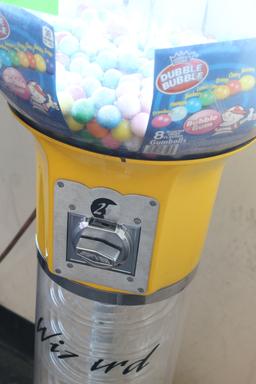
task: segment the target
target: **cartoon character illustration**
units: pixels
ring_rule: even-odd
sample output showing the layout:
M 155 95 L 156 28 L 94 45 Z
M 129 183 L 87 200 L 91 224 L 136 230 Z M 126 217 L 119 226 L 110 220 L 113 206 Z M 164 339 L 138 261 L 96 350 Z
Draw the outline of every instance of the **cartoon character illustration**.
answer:
M 222 122 L 215 131 L 214 135 L 216 135 L 226 133 L 230 133 L 234 132 L 234 130 L 238 129 L 241 125 L 248 121 L 254 121 L 256 120 L 256 116 L 254 108 L 249 108 L 251 109 L 247 110 L 243 107 L 238 105 L 233 107 L 232 107 L 223 112 L 222 117 Z
M 30 91 L 31 97 L 30 99 L 34 108 L 44 112 L 46 113 L 51 109 L 59 110 L 58 104 L 53 101 L 51 96 L 50 94 L 46 94 L 41 87 L 41 86 L 34 81 L 30 81 L 29 83 L 28 81 L 28 87 Z
M 16 69 L 11 67 L 7 67 L 3 72 L 2 76 L 5 86 L 15 95 L 24 100 L 29 100 L 31 95 L 25 79 L 21 73 Z

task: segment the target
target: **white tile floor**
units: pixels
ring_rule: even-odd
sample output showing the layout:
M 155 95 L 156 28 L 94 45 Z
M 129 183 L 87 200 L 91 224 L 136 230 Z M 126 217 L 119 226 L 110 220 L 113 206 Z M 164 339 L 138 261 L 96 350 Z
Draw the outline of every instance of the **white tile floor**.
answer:
M 215 208 L 207 242 L 204 251 L 204 256 L 197 277 L 191 286 L 189 294 L 190 307 L 186 321 L 183 341 L 177 369 L 175 384 L 256 384 L 256 197 L 256 174 L 254 169 L 256 165 L 256 146 L 230 160 L 226 167 Z M 34 208 L 34 164 L 33 141 L 29 134 L 6 115 L 7 109 L 0 102 L 1 130 L 0 153 L 0 247 L 3 248 Z M 36 265 L 35 249 L 33 244 L 34 228 L 31 227 L 15 249 L 0 267 L 0 303 L 7 306 L 27 318 L 33 320 L 34 316 Z

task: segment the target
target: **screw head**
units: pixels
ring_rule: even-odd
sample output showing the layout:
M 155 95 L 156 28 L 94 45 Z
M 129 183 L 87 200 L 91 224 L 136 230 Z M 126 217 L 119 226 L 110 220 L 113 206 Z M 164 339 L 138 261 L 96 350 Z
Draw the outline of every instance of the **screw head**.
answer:
M 73 268 L 74 267 L 72 263 L 67 263 L 67 267 L 69 268 Z
M 127 277 L 127 281 L 129 282 L 133 282 L 134 280 L 134 278 L 132 277 Z
M 59 268 L 55 269 L 55 271 L 57 274 L 61 274 L 61 269 L 57 269 Z
M 153 207 L 157 206 L 157 203 L 153 200 L 151 200 L 150 203 L 151 206 Z
M 64 183 L 59 181 L 58 183 L 57 181 L 57 184 L 59 188 L 63 188 L 64 187 Z
M 70 210 L 76 210 L 76 206 L 72 204 L 70 204 L 69 207 Z
M 134 221 L 135 224 L 140 225 L 141 223 L 141 219 L 139 218 L 135 218 Z
M 138 292 L 143 293 L 145 292 L 143 288 L 138 288 Z

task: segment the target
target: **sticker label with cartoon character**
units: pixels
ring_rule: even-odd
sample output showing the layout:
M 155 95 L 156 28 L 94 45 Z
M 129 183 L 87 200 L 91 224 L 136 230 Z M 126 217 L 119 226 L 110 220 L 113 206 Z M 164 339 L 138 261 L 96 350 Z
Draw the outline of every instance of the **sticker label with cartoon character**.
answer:
M 147 156 L 160 156 L 168 158 L 175 158 L 198 157 L 210 154 L 220 153 L 226 150 L 234 148 L 250 140 L 256 136 L 256 39 L 247 39 L 187 47 L 156 50 L 155 59 L 155 74 L 154 95 L 149 124 L 141 150 Z
M 22 9 L 6 5 L 1 5 L 0 12 L 0 89 L 6 96 L 10 104 L 14 106 L 21 114 L 42 127 L 49 128 L 68 135 L 69 131 L 61 112 L 56 93 L 55 76 L 55 47 L 54 32 L 53 28 L 41 19 Z

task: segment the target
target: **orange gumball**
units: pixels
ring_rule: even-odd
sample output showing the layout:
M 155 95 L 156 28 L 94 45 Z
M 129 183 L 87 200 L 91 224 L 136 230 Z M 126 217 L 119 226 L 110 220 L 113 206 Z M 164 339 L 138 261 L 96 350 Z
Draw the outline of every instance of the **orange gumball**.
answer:
M 109 133 L 107 129 L 103 128 L 94 120 L 87 124 L 87 131 L 93 136 L 100 139 L 104 138 Z
M 214 94 L 217 100 L 223 100 L 227 98 L 231 95 L 231 91 L 229 87 L 226 85 L 218 85 L 214 90 Z

